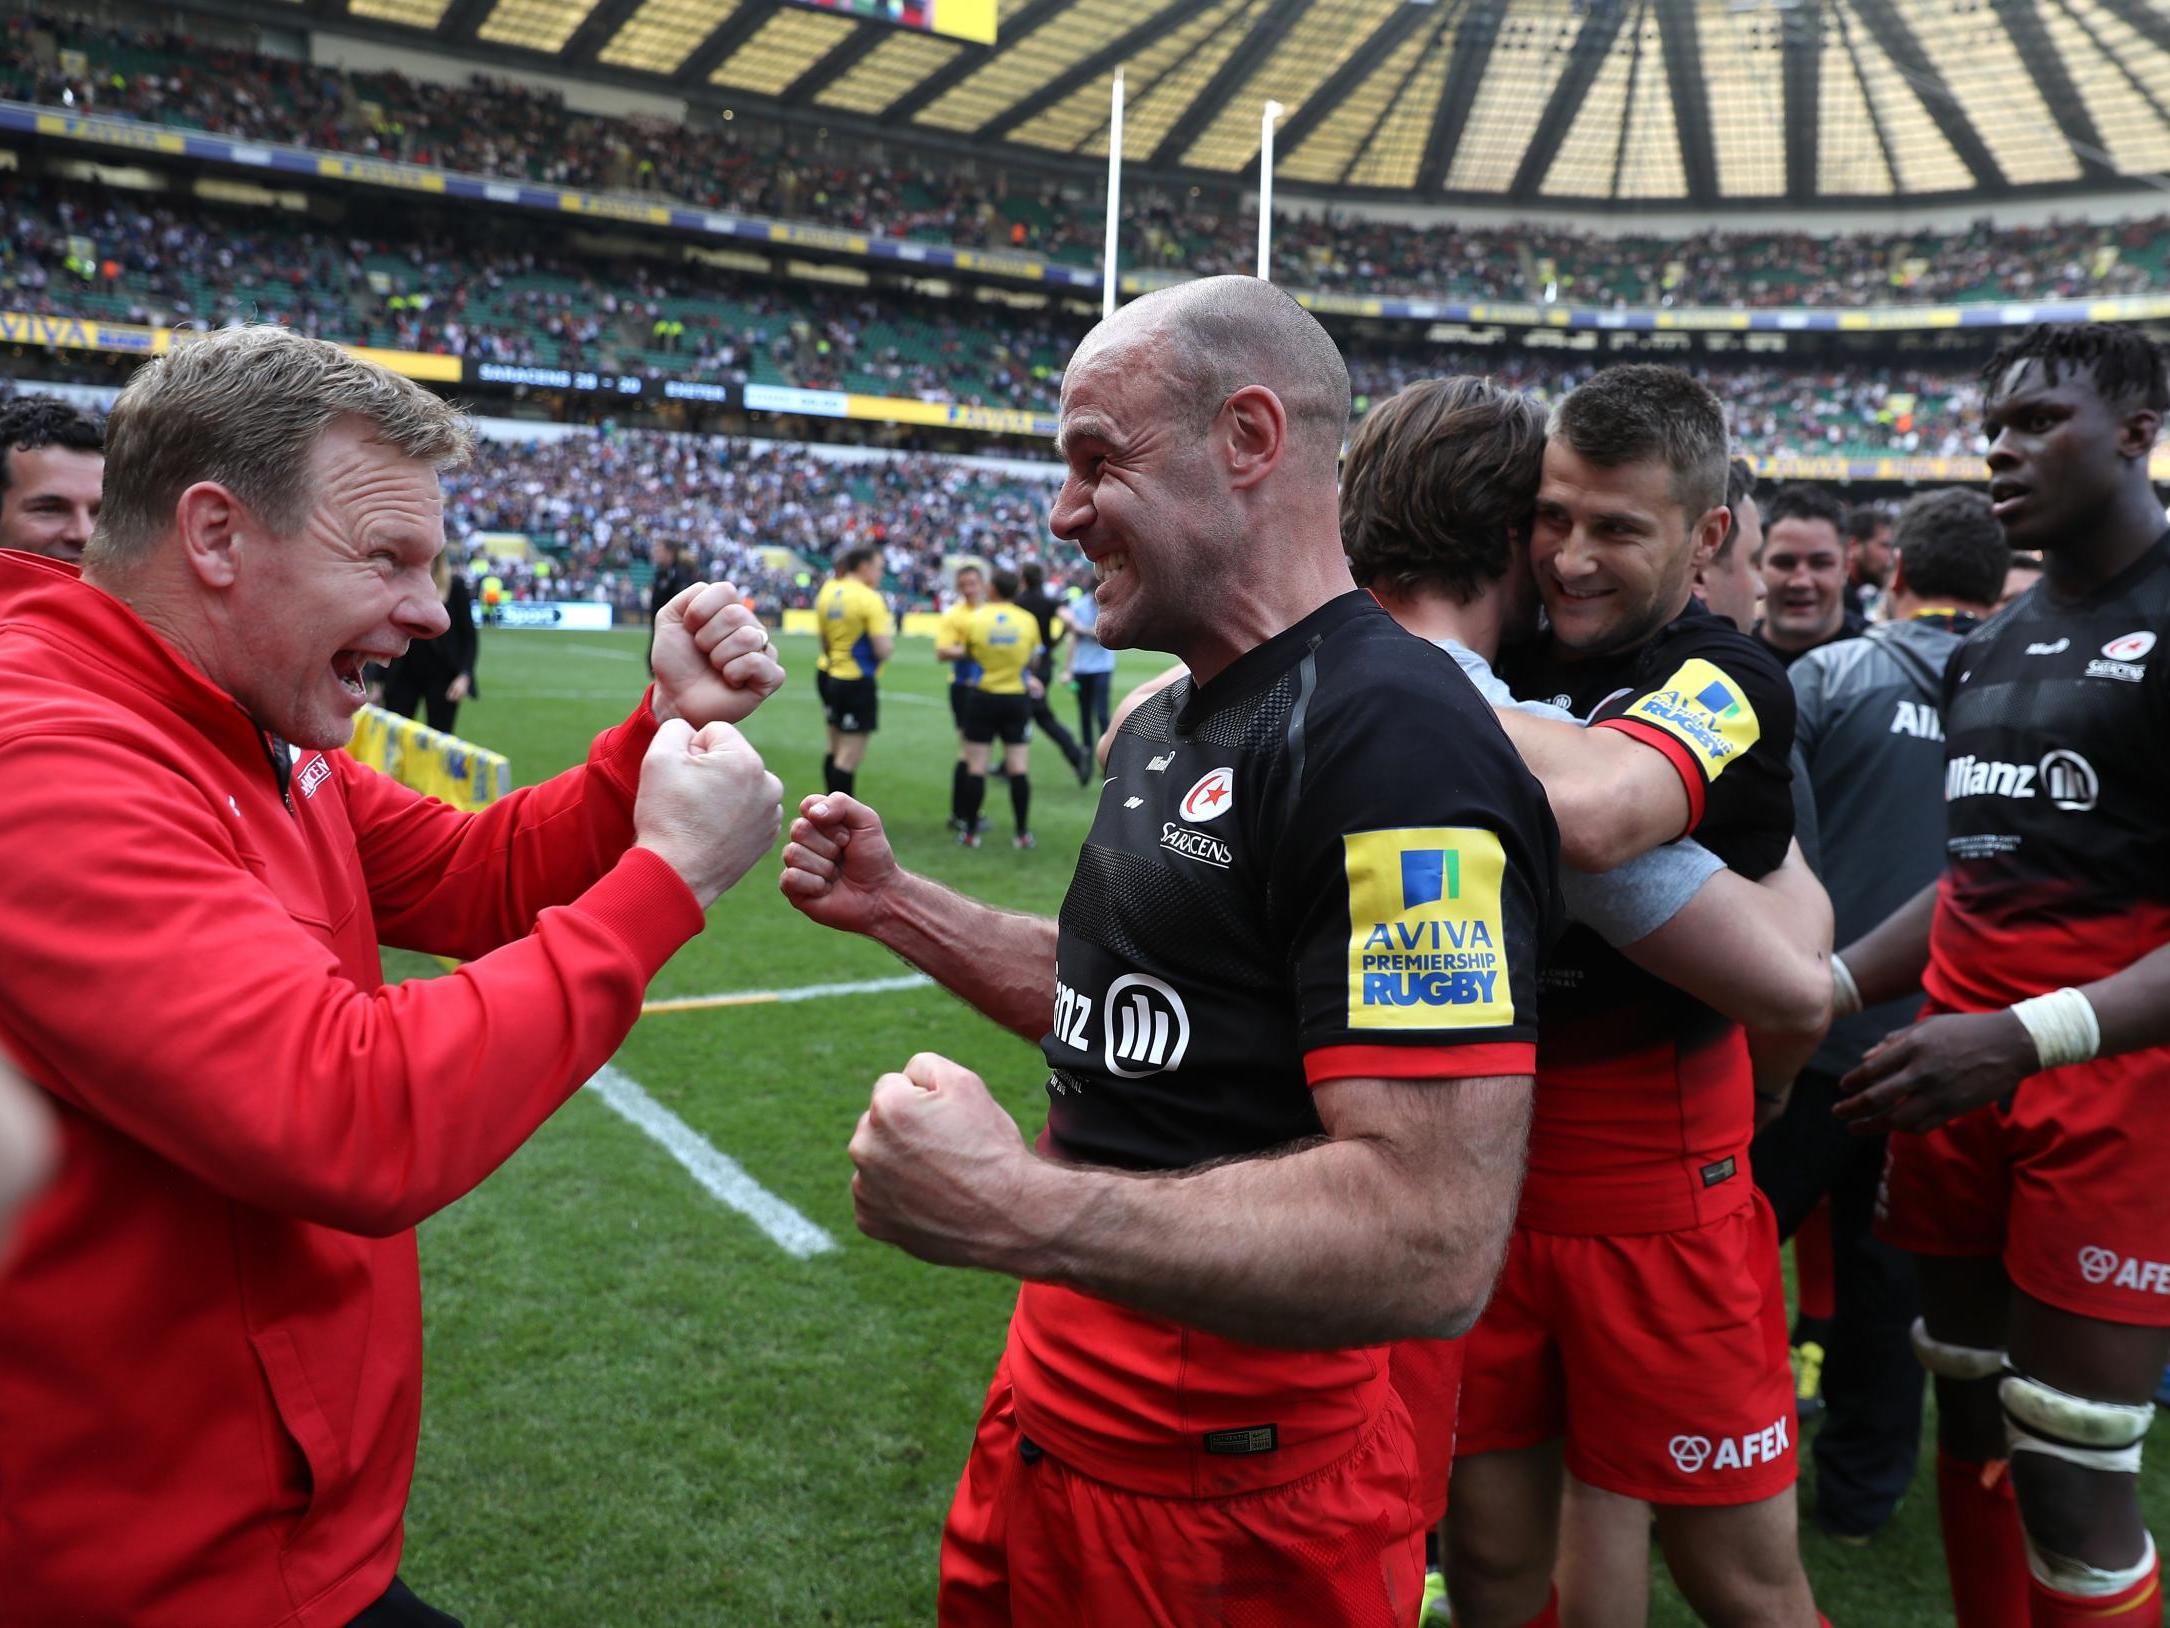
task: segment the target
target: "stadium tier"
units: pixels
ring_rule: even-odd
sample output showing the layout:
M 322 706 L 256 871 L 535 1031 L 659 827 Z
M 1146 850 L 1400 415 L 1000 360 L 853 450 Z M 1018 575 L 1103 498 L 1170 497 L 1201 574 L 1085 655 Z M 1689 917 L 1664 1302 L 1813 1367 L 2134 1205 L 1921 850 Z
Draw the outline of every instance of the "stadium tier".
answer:
M 950 154 L 876 158 L 736 120 L 710 128 L 576 113 L 555 95 L 483 74 L 456 88 L 391 73 L 350 72 L 224 48 L 172 34 L 15 16 L 0 39 L 0 97 L 63 111 L 80 121 L 105 117 L 557 188 L 574 187 L 954 248 L 1011 251 L 1083 270 L 1098 266 L 1104 198 L 1086 170 L 1058 180 L 1021 168 L 992 183 Z M 1835 235 L 1715 228 L 1685 236 L 1590 232 L 1547 223 L 1490 228 L 1367 220 L 1302 196 L 1275 224 L 1275 280 L 1332 296 L 1395 296 L 1610 309 L 1855 307 L 2121 297 L 2170 290 L 2170 216 L 2010 227 L 1872 229 Z M 1124 198 L 1123 264 L 1144 279 L 1251 269 L 1257 220 L 1238 192 L 1148 184 Z

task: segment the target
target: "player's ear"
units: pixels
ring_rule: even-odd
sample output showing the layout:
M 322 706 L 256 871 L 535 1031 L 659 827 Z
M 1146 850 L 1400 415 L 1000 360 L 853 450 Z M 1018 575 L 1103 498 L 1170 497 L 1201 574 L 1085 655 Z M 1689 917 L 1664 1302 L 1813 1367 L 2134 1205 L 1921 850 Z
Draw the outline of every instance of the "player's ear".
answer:
M 1254 485 L 1275 469 L 1286 451 L 1289 429 L 1284 407 L 1275 393 L 1262 385 L 1250 385 L 1235 391 L 1224 403 L 1214 426 L 1226 457 L 1233 486 L 1240 490 Z
M 1696 525 L 1692 540 L 1691 567 L 1699 575 L 1708 567 L 1723 542 L 1731 523 L 1731 511 L 1726 505 L 1721 504 L 1702 514 Z
M 2163 415 L 2159 409 L 2143 406 L 2124 414 L 2120 424 L 2119 452 L 2125 457 L 2143 459 L 2148 457 L 2161 434 Z

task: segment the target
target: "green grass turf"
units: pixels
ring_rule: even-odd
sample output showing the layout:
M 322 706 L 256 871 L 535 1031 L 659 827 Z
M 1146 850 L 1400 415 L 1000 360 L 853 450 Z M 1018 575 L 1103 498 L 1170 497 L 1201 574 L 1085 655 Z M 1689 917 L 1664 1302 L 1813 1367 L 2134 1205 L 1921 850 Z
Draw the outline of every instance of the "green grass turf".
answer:
M 422 1229 L 428 1367 L 424 1424 L 403 1575 L 474 1628 L 669 1625 L 923 1624 L 932 1621 L 937 1537 L 1014 1293 L 1006 1280 L 926 1267 L 852 1230 L 845 1145 L 874 1078 L 921 1048 L 943 1051 L 981 1072 L 1030 1133 L 1042 1120 L 1039 1054 L 935 991 L 655 1015 L 641 1021 L 617 1065 L 839 1242 L 840 1251 L 798 1262 L 700 1189 L 654 1144 L 585 1095 L 568 1104 L 499 1174 Z M 906 640 L 883 678 L 883 720 L 859 779 L 860 794 L 882 810 L 903 861 L 999 904 L 1052 913 L 1094 806 L 1046 743 L 1034 745 L 1036 852 L 1009 848 L 1007 795 L 991 782 L 989 846 L 960 851 L 944 829 L 954 737 L 929 644 Z M 640 636 L 486 632 L 480 665 L 483 699 L 462 709 L 461 734 L 507 754 L 523 784 L 580 759 L 592 734 L 625 716 L 644 681 Z M 807 924 L 778 896 L 772 863 L 750 874 L 656 982 L 656 995 L 690 995 L 884 977 L 902 969 L 881 949 Z M 1804 1524 L 1802 1544 L 1821 1605 L 1840 1628 L 1942 1628 L 1950 1622 L 1926 1472 L 1889 1530 L 1868 1550 L 1841 1549 Z M 817 789 L 824 746 L 809 639 L 781 640 L 792 681 L 746 728 L 792 800 Z M 1651 1622 L 1669 1628 L 1693 1621 L 1656 1565 Z M 2170 1447 L 2159 1432 L 2145 1490 L 2161 1511 Z M 1122 659 L 1116 693 L 1163 665 L 1140 654 Z M 394 975 L 428 975 L 433 964 L 392 952 Z

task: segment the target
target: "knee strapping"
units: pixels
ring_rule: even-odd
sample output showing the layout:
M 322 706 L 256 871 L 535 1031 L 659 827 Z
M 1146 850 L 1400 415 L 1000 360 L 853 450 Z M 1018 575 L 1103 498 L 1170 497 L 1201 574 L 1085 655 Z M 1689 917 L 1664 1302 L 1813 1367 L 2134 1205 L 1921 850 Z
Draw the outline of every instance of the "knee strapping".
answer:
M 2155 1570 L 2157 1556 L 2151 1535 L 2145 1535 L 2141 1558 L 2129 1567 L 2108 1570 L 2045 1550 L 2029 1536 L 2025 1545 L 2031 1574 L 2042 1587 L 2064 1596 L 2081 1600 L 2105 1598 L 2125 1593 Z
M 1914 1351 L 1923 1368 L 1937 1378 L 1962 1381 L 1993 1378 L 2005 1371 L 2005 1352 L 2001 1349 L 1971 1347 L 1945 1343 L 1930 1336 L 1922 1319 L 1916 1318 L 1910 1332 Z
M 2098 1401 L 2075 1396 L 2016 1371 L 2008 1371 L 1999 1386 L 2010 1453 L 2034 1452 L 2103 1473 L 2138 1474 L 2143 1444 L 2155 1412 L 2153 1403 L 2134 1404 Z

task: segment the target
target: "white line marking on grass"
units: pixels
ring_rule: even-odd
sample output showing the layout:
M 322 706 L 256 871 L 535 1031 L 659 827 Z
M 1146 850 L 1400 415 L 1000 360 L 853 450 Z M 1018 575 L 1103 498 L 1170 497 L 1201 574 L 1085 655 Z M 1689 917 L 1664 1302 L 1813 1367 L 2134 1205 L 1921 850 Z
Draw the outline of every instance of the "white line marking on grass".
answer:
M 818 984 L 775 990 L 760 990 L 652 1000 L 643 1003 L 641 1015 L 790 1002 L 900 991 L 933 986 L 933 980 L 917 973 L 862 981 Z
M 583 644 L 570 641 L 560 641 L 553 649 L 596 658 L 627 662 L 641 662 L 645 660 L 644 653 L 626 651 L 608 647 Z
M 585 1086 L 613 1111 L 660 1144 L 715 1199 L 748 1218 L 787 1253 L 802 1259 L 837 1249 L 827 1232 L 755 1181 L 736 1161 L 724 1154 L 617 1068 L 606 1065 Z
M 883 693 L 881 700 L 885 703 L 897 703 L 934 706 L 947 704 L 932 697 L 910 692 L 895 691 Z

